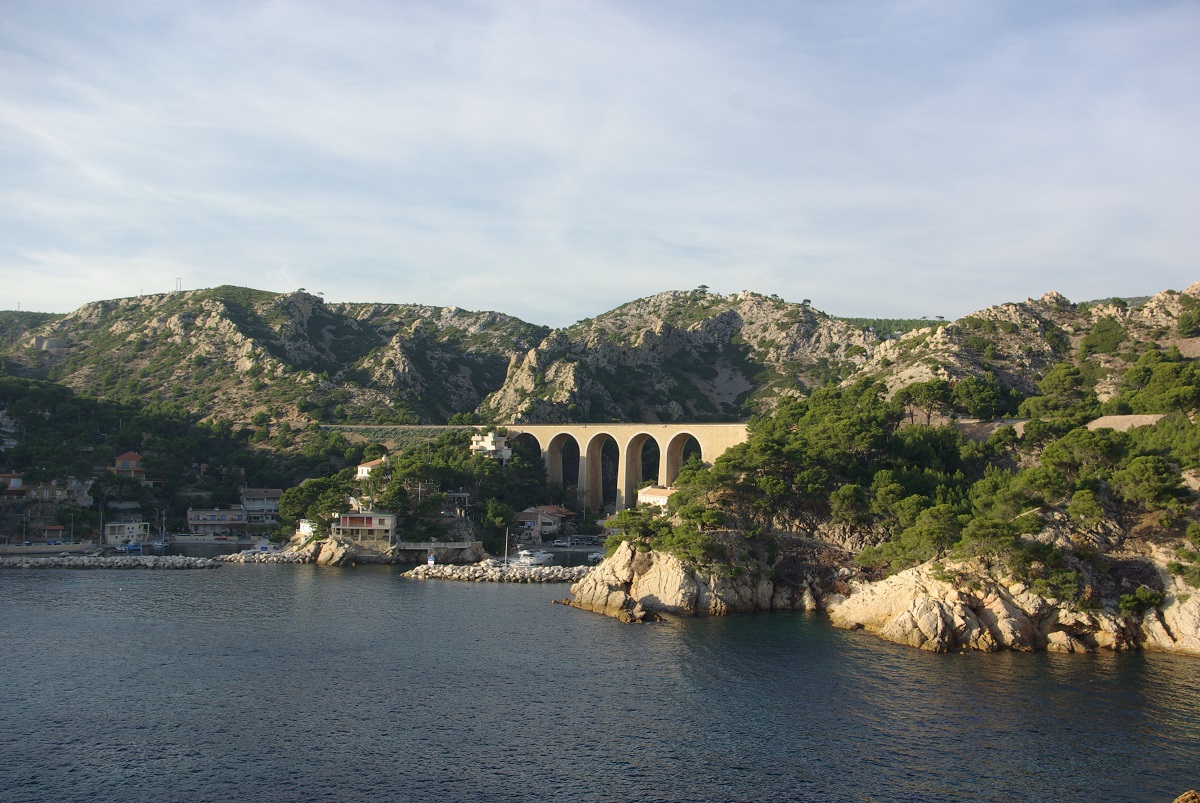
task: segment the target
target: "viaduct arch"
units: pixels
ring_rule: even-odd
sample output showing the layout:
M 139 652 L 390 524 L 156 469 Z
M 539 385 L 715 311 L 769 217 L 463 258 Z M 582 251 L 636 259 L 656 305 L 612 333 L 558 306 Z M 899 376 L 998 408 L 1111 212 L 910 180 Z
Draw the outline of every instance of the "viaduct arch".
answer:
M 572 438 L 579 447 L 578 486 L 581 503 L 592 509 L 600 508 L 603 498 L 601 451 L 607 438 L 612 438 L 618 446 L 617 489 L 616 508 L 636 507 L 637 487 L 642 480 L 642 449 L 651 439 L 657 444 L 660 458 L 658 477 L 659 485 L 670 486 L 676 478 L 683 463 L 683 449 L 689 438 L 694 438 L 700 446 L 702 460 L 709 465 L 728 448 L 746 441 L 748 429 L 744 423 L 716 424 L 526 424 L 504 425 L 510 436 L 527 435 L 535 438 L 547 468 L 550 483 L 563 483 L 563 445 Z

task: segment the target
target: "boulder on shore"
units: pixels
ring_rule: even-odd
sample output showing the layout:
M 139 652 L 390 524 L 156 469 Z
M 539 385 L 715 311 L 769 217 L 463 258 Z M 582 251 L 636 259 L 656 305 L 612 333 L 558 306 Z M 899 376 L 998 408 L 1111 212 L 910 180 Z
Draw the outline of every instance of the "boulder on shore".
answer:
M 570 589 L 574 598 L 567 601 L 571 606 L 630 621 L 640 621 L 663 614 L 682 616 L 717 615 L 764 610 L 814 610 L 817 606 L 817 595 L 809 582 L 796 589 L 775 583 L 764 572 L 752 570 L 734 571 L 707 570 L 688 566 L 672 554 L 658 551 L 639 552 L 631 542 L 622 542 L 616 551 Z

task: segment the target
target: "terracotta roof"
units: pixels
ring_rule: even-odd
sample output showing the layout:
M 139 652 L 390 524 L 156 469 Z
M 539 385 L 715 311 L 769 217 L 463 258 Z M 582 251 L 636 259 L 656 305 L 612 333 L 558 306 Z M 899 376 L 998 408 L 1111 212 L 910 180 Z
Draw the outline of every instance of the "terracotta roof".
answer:
M 120 455 L 115 458 L 115 460 L 124 460 L 129 459 L 138 460 L 142 460 L 142 456 L 135 452 L 130 451 Z

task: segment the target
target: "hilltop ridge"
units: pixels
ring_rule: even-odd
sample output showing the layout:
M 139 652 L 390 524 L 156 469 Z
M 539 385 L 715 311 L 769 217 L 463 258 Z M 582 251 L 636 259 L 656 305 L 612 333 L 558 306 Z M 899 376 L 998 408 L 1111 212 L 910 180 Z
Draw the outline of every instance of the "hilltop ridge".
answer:
M 1166 290 L 1133 307 L 1118 301 L 1075 305 L 1054 291 L 1024 302 L 999 304 L 952 321 L 934 321 L 896 336 L 822 312 L 811 305 L 746 291 L 725 296 L 702 289 L 652 294 L 559 330 L 537 325 L 497 312 L 415 304 L 329 303 L 307 292 L 274 293 L 233 286 L 93 302 L 63 316 L 9 312 L 2 322 L 8 339 L 0 348 L 8 373 L 55 381 L 98 398 L 149 401 L 211 418 L 245 420 L 262 411 L 282 420 L 334 423 L 440 423 L 461 415 L 496 422 L 739 420 L 771 410 L 780 397 L 806 394 L 816 387 L 872 376 L 883 380 L 893 392 L 916 381 L 984 379 L 1021 394 L 1036 392 L 1037 383 L 1052 365 L 1077 358 L 1087 365 L 1102 401 L 1114 393 L 1124 372 L 1143 347 L 1195 349 L 1200 282 L 1182 291 Z

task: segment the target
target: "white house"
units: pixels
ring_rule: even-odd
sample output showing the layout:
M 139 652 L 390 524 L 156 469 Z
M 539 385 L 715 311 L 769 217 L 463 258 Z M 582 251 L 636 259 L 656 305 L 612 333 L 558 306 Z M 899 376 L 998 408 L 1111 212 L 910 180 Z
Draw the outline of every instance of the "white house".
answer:
M 149 535 L 149 522 L 143 521 L 118 521 L 104 523 L 104 544 L 118 545 L 127 541 L 131 541 L 140 543 L 146 541 Z
M 376 468 L 387 465 L 390 461 L 386 455 L 380 458 L 357 466 L 356 477 L 357 480 L 364 480 L 368 479 Z
M 637 505 L 648 504 L 660 507 L 666 509 L 669 497 L 678 489 L 659 486 L 649 486 L 637 490 Z
M 476 454 L 482 454 L 504 463 L 512 456 L 512 450 L 506 446 L 506 436 L 492 432 L 472 435 L 470 451 Z

